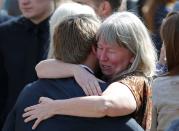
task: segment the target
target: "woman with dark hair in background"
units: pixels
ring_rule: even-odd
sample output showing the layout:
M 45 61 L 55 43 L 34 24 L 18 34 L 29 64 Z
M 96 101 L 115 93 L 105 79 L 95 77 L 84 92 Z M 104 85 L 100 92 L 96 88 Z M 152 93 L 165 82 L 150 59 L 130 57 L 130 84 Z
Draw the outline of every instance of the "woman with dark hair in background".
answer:
M 161 27 L 161 37 L 164 44 L 164 48 L 166 53 L 166 64 L 168 68 L 168 72 L 164 75 L 160 77 L 156 78 L 153 84 L 153 106 L 152 131 L 161 131 L 166 130 L 166 129 L 171 123 L 171 122 L 179 117 L 179 112 L 178 114 L 179 106 L 179 95 L 178 97 L 179 91 L 179 41 L 179 13 L 177 12 L 173 12 L 168 15 L 164 20 Z

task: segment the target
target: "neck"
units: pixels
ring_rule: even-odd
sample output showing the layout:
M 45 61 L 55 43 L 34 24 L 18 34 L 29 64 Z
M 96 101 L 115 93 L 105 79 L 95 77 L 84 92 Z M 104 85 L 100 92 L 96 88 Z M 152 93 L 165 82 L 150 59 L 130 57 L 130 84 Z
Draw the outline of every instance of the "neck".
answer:
M 94 72 L 95 72 L 96 65 L 94 64 L 89 63 L 91 62 L 85 62 L 82 64 L 88 67 Z
M 95 55 L 91 53 L 87 58 L 82 64 L 88 66 L 94 73 L 97 66 L 97 59 Z
M 49 14 L 44 16 L 39 19 L 33 19 L 33 18 L 29 20 L 33 23 L 36 24 L 38 24 L 42 22 L 46 19 L 52 14 L 50 12 Z
M 38 24 L 42 22 L 46 19 L 53 13 L 54 7 L 51 6 L 47 11 L 43 13 L 44 14 L 40 16 L 42 17 L 35 18 L 31 18 L 30 21 L 35 24 Z

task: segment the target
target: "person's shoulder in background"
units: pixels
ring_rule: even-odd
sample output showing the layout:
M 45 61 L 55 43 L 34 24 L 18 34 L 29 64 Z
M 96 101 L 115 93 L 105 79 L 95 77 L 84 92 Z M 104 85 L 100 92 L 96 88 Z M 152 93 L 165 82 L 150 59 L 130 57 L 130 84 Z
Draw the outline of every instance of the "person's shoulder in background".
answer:
M 174 120 L 172 121 L 170 126 L 168 127 L 166 131 L 179 131 L 179 119 Z
M 9 16 L 6 12 L 7 11 L 1 10 L 0 13 L 0 24 L 7 21 L 13 19 L 11 18 L 15 18 L 13 16 Z

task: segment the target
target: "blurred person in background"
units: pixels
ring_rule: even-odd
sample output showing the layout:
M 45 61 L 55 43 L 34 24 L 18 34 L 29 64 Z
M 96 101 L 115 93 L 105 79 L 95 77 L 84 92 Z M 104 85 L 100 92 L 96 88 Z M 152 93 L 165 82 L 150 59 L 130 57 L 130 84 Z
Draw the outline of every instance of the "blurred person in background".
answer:
M 98 16 L 103 20 L 107 17 L 111 15 L 114 12 L 118 11 L 121 5 L 122 0 L 72 0 L 75 2 L 88 5 L 92 7 L 95 11 Z
M 4 3 L 4 9 L 7 11 L 8 15 L 13 16 L 17 16 L 21 15 L 21 13 L 20 9 L 18 5 L 18 0 L 5 0 Z
M 155 44 L 155 46 L 158 52 L 158 56 L 159 58 L 161 48 L 162 46 L 162 42 L 160 36 L 160 27 L 163 20 L 166 16 L 171 10 L 171 8 L 169 8 L 170 4 L 175 2 L 175 0 L 146 0 L 143 7 L 142 8 L 142 12 L 144 19 L 145 22 L 147 26 L 151 33 L 152 38 Z
M 19 93 L 27 83 L 31 82 L 37 79 L 35 69 L 35 65 L 40 61 L 46 58 L 48 52 L 49 40 L 49 19 L 54 10 L 54 0 L 18 0 L 18 2 L 22 15 L 12 20 L 7 22 L 0 25 L 0 81 L 1 85 L 0 100 L 0 106 L 1 104 L 0 113 L 0 129 L 7 115 L 12 108 L 16 100 Z
M 138 14 L 143 20 L 143 16 L 142 9 L 144 5 L 146 0 L 138 0 L 137 5 L 138 10 L 137 8 L 138 12 Z
M 22 14 L 20 8 L 19 10 L 18 0 L 4 0 L 4 5 L 3 3 L 4 7 L 4 8 L 10 16 L 18 16 Z M 54 0 L 56 5 L 54 6 L 57 7 L 58 5 L 61 1 L 65 2 L 68 0 Z
M 13 17 L 8 16 L 7 12 L 3 9 L 2 10 L 4 0 L 0 0 L 0 25 L 3 21 L 4 22 L 12 18 Z
M 173 11 L 179 11 L 179 0 L 176 0 L 176 1 L 173 7 Z
M 127 0 L 127 10 L 133 12 L 138 15 L 138 6 L 137 3 L 138 5 L 138 0 Z
M 157 73 L 156 71 L 157 76 L 160 76 L 164 74 L 168 71 L 168 68 L 166 62 L 166 53 L 164 44 L 163 43 L 160 51 L 160 53 L 159 60 L 157 64 Z M 173 2 L 173 4 L 170 4 L 170 9 L 171 7 L 172 12 L 175 11 L 179 11 L 179 1 L 174 2 L 176 3 Z
M 179 131 L 179 119 L 175 119 L 177 120 L 173 120 L 167 129 L 167 130 L 164 131 Z
M 179 58 L 179 13 L 177 12 L 173 12 L 169 14 L 168 14 L 166 18 L 164 20 L 161 27 L 161 36 L 163 43 L 164 44 L 163 49 L 165 49 L 165 54 L 166 54 L 164 58 L 166 57 L 165 62 L 168 68 L 167 72 L 161 76 L 155 79 L 153 85 L 152 84 L 153 90 L 153 105 L 152 130 L 150 131 L 165 131 L 170 124 L 171 126 L 171 122 L 179 117 L 179 112 L 178 114 L 179 106 Z

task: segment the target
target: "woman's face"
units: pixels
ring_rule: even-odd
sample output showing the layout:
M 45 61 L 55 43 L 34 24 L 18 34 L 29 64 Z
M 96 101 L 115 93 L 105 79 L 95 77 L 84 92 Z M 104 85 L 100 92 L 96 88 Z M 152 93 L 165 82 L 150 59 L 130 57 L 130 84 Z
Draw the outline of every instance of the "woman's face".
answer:
M 116 43 L 112 44 L 109 44 L 104 41 L 105 40 L 100 39 L 98 42 L 97 53 L 97 58 L 99 59 L 99 63 L 102 73 L 109 78 L 110 78 L 114 77 L 117 73 L 121 72 L 127 69 L 129 65 L 130 64 L 132 63 L 134 59 L 133 55 L 127 48 L 121 47 Z

